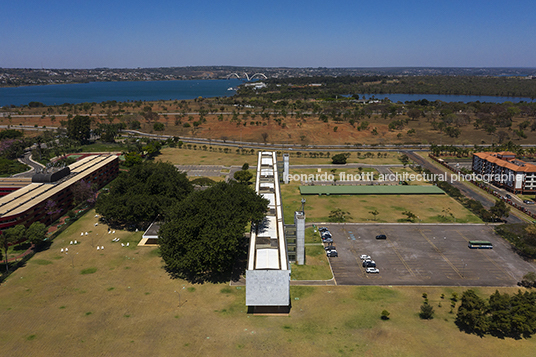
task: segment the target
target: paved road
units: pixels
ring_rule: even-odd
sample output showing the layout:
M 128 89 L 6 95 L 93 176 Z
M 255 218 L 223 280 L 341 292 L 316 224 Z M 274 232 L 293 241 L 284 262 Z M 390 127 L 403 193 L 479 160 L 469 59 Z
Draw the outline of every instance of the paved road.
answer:
M 31 155 L 30 153 L 26 153 L 23 157 L 18 159 L 20 162 L 32 168 L 28 171 L 21 173 L 13 175 L 15 177 L 31 177 L 35 174 L 36 170 L 44 167 L 45 166 L 41 164 L 36 162 L 31 159 Z
M 449 177 L 449 181 L 452 185 L 460 190 L 462 194 L 469 198 L 473 199 L 482 203 L 483 206 L 488 209 L 495 204 L 495 200 L 488 198 L 485 194 L 481 193 L 479 189 L 475 187 L 470 188 L 462 183 L 456 180 L 450 180 L 451 176 L 452 176 L 450 172 L 445 169 L 439 168 L 434 165 L 426 160 L 422 157 L 410 151 L 403 152 L 413 161 L 417 164 L 424 168 L 426 168 L 432 172 L 432 174 L 442 175 L 446 175 Z M 516 213 L 513 208 L 509 217 L 508 218 L 508 223 L 526 223 L 524 220 L 516 216 L 517 211 Z

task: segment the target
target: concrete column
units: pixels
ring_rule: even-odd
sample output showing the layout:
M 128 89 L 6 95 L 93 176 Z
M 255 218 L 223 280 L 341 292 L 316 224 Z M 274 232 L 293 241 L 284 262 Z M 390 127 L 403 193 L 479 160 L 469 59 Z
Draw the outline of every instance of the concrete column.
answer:
M 285 184 L 288 184 L 289 182 L 289 154 L 283 154 L 283 164 L 284 162 L 283 171 L 283 180 Z
M 302 212 L 295 212 L 294 222 L 296 227 L 296 263 L 299 265 L 305 265 L 305 214 Z

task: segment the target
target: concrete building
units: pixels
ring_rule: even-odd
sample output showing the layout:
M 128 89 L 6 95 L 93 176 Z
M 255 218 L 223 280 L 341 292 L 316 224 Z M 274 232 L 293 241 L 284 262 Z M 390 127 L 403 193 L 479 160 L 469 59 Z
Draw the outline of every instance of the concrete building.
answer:
M 511 152 L 481 152 L 473 154 L 472 169 L 475 174 L 480 176 L 484 180 L 498 186 L 506 189 L 514 193 L 532 193 L 536 192 L 536 165 L 531 164 L 515 158 L 515 154 Z
M 43 173 L 34 176 L 32 182 L 19 189 L 0 198 L 0 231 L 21 224 L 28 226 L 37 221 L 49 225 L 72 207 L 72 193 L 71 189 L 73 185 L 83 180 L 100 188 L 117 176 L 119 171 L 119 160 L 117 156 L 103 155 L 92 155 L 84 158 L 59 171 L 53 172 L 49 174 Z M 53 210 L 46 206 L 50 202 L 54 203 Z
M 266 217 L 263 222 L 252 226 L 248 257 L 248 264 L 246 272 L 246 305 L 254 312 L 288 312 L 290 307 L 290 264 L 288 260 L 287 247 L 285 237 L 283 215 L 276 156 L 276 152 L 259 152 L 258 158 L 256 182 L 256 192 L 269 200 L 268 211 Z

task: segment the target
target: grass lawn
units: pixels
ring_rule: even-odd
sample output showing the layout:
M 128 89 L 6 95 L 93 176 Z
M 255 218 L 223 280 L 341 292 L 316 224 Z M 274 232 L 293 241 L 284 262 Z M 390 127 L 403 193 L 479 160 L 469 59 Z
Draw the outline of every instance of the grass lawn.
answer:
M 124 144 L 120 143 L 105 143 L 98 142 L 88 145 L 84 145 L 80 151 L 81 152 L 120 152 L 124 150 L 125 150 L 126 146 Z
M 305 248 L 306 256 L 305 265 L 292 264 L 291 280 L 328 280 L 333 277 L 325 251 L 321 241 L 319 233 L 315 231 L 313 227 L 308 227 L 305 231 Z
M 407 217 L 401 213 L 408 210 L 418 216 L 417 222 L 430 223 L 445 223 L 449 222 L 468 223 L 483 223 L 480 219 L 453 199 L 446 195 L 342 195 L 318 196 L 312 195 L 300 196 L 298 181 L 281 185 L 281 191 L 285 218 L 287 222 L 293 221 L 293 211 L 301 209 L 301 198 L 306 197 L 305 211 L 308 222 L 329 222 L 329 215 L 332 210 L 339 208 L 350 213 L 351 217 L 346 222 L 372 222 L 374 217 L 370 212 L 376 210 L 380 213 L 376 217 L 376 222 L 399 222 Z
M 250 167 L 256 167 L 257 161 L 257 155 L 244 155 L 234 153 L 236 152 L 228 153 L 212 152 L 200 150 L 193 150 L 173 148 L 165 148 L 161 150 L 162 154 L 157 157 L 157 160 L 165 162 L 169 162 L 175 165 L 218 165 L 229 166 L 233 165 L 241 166 L 247 162 Z
M 246 161 L 251 167 L 257 165 L 257 155 L 245 154 L 237 154 L 234 147 L 232 147 L 229 153 L 205 151 L 200 149 L 196 150 L 191 149 L 167 148 L 163 148 L 157 159 L 166 162 L 170 162 L 176 165 L 222 165 L 226 166 L 233 165 L 243 165 Z M 398 158 L 400 154 L 388 152 L 383 154 L 388 156 L 370 158 L 358 157 L 356 153 L 352 153 L 348 159 L 348 163 L 358 163 L 387 165 L 402 164 Z M 290 165 L 304 165 L 327 164 L 332 164 L 331 157 L 314 158 L 296 157 L 294 152 L 282 151 L 295 155 L 290 158 Z M 282 156 L 280 154 L 277 159 L 282 160 Z M 342 166 L 338 171 L 345 170 Z M 331 152 L 332 156 L 338 152 Z M 362 172 L 368 172 L 366 168 Z M 354 174 L 358 172 L 356 168 Z
M 288 316 L 265 316 L 247 315 L 245 305 L 245 288 L 218 284 L 193 285 L 181 280 L 171 280 L 164 270 L 156 248 L 138 247 L 134 243 L 140 239 L 141 233 L 120 231 L 108 235 L 106 225 L 95 226 L 94 212 L 90 211 L 56 239 L 49 250 L 39 253 L 4 282 L 0 288 L 0 317 L 3 327 L 0 333 L 1 354 L 8 356 L 95 355 L 116 356 L 253 356 L 335 356 L 371 355 L 376 356 L 530 356 L 536 347 L 536 339 L 518 340 L 475 336 L 460 332 L 454 324 L 455 313 L 451 315 L 449 298 L 452 292 L 462 293 L 463 288 L 423 287 L 366 287 L 332 286 L 313 287 L 301 286 L 291 287 L 292 310 Z M 437 313 L 432 321 L 419 320 L 418 314 L 424 291 Z M 486 298 L 496 289 L 490 288 L 476 288 L 477 293 Z M 131 243 L 129 248 L 110 242 L 115 236 Z M 390 320 L 382 321 L 379 316 L 384 309 L 390 312 Z M 515 293 L 517 288 L 500 288 L 501 292 Z M 68 243 L 75 238 L 82 243 L 74 247 Z M 70 254 L 60 253 L 60 248 L 67 248 Z M 97 244 L 105 246 L 104 251 L 94 248 Z M 89 236 L 80 236 L 86 230 Z M 440 294 L 448 297 L 442 301 Z

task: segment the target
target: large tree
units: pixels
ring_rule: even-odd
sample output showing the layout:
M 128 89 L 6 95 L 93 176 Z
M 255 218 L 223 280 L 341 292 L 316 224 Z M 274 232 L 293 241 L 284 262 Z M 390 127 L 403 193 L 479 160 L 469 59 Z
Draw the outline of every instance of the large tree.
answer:
M 490 208 L 490 212 L 492 216 L 495 220 L 499 220 L 503 217 L 507 217 L 509 216 L 510 208 L 503 200 L 496 200 L 496 201 L 495 205 Z
M 14 227 L 7 229 L 0 234 L 0 243 L 4 251 L 6 271 L 9 271 L 8 256 L 9 245 L 20 241 L 24 238 L 26 230 L 25 226 L 19 224 Z
M 459 329 L 468 333 L 474 333 L 481 336 L 487 333 L 489 326 L 489 321 L 486 315 L 487 311 L 487 306 L 486 301 L 481 298 L 472 290 L 468 290 L 463 293 L 460 305 L 455 322 Z
M 76 115 L 75 117 L 67 121 L 67 135 L 69 139 L 74 140 L 82 144 L 87 144 L 89 140 L 91 132 L 90 125 L 91 127 L 91 118 L 88 116 L 84 116 Z
M 162 257 L 166 265 L 166 269 L 174 276 L 196 281 L 227 279 L 237 258 L 245 252 L 245 244 L 244 233 L 249 221 L 257 222 L 264 218 L 267 207 L 268 201 L 257 194 L 248 186 L 232 181 L 228 183 L 221 182 L 203 191 L 197 191 L 171 209 L 167 215 L 166 223 L 161 227 L 159 241 Z
M 39 222 L 35 222 L 30 225 L 26 231 L 26 237 L 29 241 L 35 245 L 39 245 L 42 241 L 43 242 L 46 236 L 48 230 L 45 224 Z
M 179 201 L 183 200 L 193 189 L 185 174 L 178 171 L 172 164 L 159 162 L 145 162 L 131 168 L 128 172 L 123 172 L 112 182 L 109 193 L 99 195 L 96 206 L 96 211 L 106 219 L 113 223 L 141 226 L 145 223 L 150 222 Z

